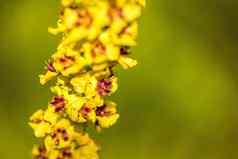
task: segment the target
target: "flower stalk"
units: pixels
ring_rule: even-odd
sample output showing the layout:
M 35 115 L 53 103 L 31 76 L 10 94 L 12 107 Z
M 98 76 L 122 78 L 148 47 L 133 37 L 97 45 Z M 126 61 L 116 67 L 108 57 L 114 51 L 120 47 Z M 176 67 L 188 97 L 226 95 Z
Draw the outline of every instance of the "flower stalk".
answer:
M 62 7 L 56 28 L 49 28 L 49 32 L 55 35 L 62 34 L 62 39 L 56 51 L 51 57 L 47 65 L 46 73 L 40 76 L 40 83 L 44 85 L 51 80 L 56 79 L 55 85 L 50 88 L 53 96 L 45 110 L 40 109 L 33 114 L 30 119 L 29 125 L 33 128 L 35 136 L 42 139 L 42 143 L 33 147 L 32 153 L 34 159 L 99 159 L 98 153 L 99 148 L 84 130 L 76 127 L 78 124 L 85 125 L 92 123 L 98 131 L 104 128 L 108 128 L 115 124 L 119 117 L 116 105 L 117 104 L 105 98 L 115 93 L 118 87 L 118 78 L 112 69 L 118 64 L 127 69 L 135 66 L 138 62 L 130 57 L 130 48 L 136 45 L 136 38 L 138 30 L 138 19 L 145 4 L 145 0 L 62 0 Z

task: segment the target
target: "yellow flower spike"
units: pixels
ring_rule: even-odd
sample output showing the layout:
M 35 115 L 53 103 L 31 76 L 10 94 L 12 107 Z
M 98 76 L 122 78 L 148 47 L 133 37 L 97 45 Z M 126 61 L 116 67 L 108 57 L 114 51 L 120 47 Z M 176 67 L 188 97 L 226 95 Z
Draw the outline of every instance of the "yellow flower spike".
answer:
M 56 77 L 56 84 L 51 87 L 51 91 L 54 95 L 50 101 L 46 110 L 38 110 L 31 116 L 29 124 L 32 128 L 36 137 L 43 138 L 43 143 L 32 148 L 33 159 L 99 159 L 98 153 L 99 148 L 84 130 L 74 128 L 76 124 L 86 126 L 91 123 L 99 130 L 113 126 L 117 121 L 120 115 L 117 113 L 116 103 L 104 99 L 115 93 L 118 88 L 118 78 L 112 69 L 119 64 L 125 69 L 133 67 L 137 64 L 137 61 L 129 57 L 130 48 L 136 45 L 136 39 L 138 31 L 138 19 L 145 4 L 145 0 L 61 0 L 62 10 L 56 28 L 48 28 L 49 32 L 53 34 L 61 33 L 62 39 L 55 52 L 51 57 L 47 66 L 47 70 L 45 74 L 40 76 L 40 83 L 43 85 Z

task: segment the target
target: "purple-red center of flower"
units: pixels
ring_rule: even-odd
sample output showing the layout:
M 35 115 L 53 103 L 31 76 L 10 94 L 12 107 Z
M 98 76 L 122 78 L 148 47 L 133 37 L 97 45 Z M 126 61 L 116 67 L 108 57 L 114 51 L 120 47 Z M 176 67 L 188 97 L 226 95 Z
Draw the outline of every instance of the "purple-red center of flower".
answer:
M 59 60 L 62 65 L 64 68 L 65 69 L 66 69 L 71 66 L 72 66 L 75 61 L 75 58 L 71 56 L 65 56 L 67 55 L 60 57 Z
M 87 106 L 83 106 L 81 110 L 80 109 L 80 113 L 81 113 L 83 117 L 85 117 L 91 112 L 91 108 Z
M 54 97 L 53 101 L 50 103 L 53 107 L 54 105 L 55 111 L 55 112 L 59 112 L 63 110 L 65 106 L 65 99 L 63 97 L 57 96 L 58 97 Z
M 51 134 L 51 137 L 55 140 L 55 144 L 58 145 L 60 144 L 60 139 L 58 138 L 63 138 L 64 141 L 68 141 L 69 139 L 69 137 L 67 131 L 64 129 L 60 129 L 59 127 L 56 131 Z
M 63 148 L 59 157 L 56 158 L 58 159 L 68 159 L 72 157 L 72 152 L 71 154 L 70 148 L 64 148 L 64 150 Z
M 128 55 L 129 54 L 126 48 L 122 47 L 121 49 L 120 47 L 120 54 L 123 55 Z
M 97 55 L 101 55 L 105 54 L 106 50 L 106 48 L 101 42 L 97 41 L 95 44 L 95 46 L 92 51 L 92 54 L 93 58 L 96 58 Z
M 97 85 L 97 91 L 99 95 L 106 95 L 110 94 L 111 90 L 111 88 L 112 84 L 110 80 L 101 80 L 103 81 L 99 81 Z
M 37 157 L 37 159 L 47 159 L 46 155 L 46 151 L 45 147 L 42 146 L 38 148 L 39 154 Z
M 106 111 L 106 105 L 99 107 L 96 109 L 96 115 L 99 116 L 103 117 L 108 116 L 112 115 L 111 114 L 110 112 Z

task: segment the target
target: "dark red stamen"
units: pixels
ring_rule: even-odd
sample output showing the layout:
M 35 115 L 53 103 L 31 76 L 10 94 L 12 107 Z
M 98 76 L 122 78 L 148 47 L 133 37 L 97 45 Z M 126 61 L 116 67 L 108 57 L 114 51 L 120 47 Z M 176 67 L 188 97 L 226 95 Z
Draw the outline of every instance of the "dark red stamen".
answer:
M 62 130 L 61 133 L 62 136 L 65 141 L 67 141 L 69 138 L 66 130 Z
M 65 101 L 63 97 L 57 96 L 57 98 L 56 96 L 50 104 L 55 107 L 55 112 L 59 112 L 63 110 L 65 106 Z
M 56 145 L 59 145 L 60 144 L 60 140 L 58 139 L 56 139 L 55 142 Z
M 64 57 L 61 57 L 60 59 L 61 60 L 59 61 L 63 63 L 67 61 L 68 60 Z
M 56 133 L 52 133 L 51 136 L 52 138 L 56 138 L 57 134 Z
M 84 117 L 88 115 L 88 113 L 92 112 L 91 111 L 91 108 L 90 108 L 86 106 L 85 106 L 80 110 L 80 114 L 81 112 Z
M 64 149 L 62 153 L 63 158 L 66 157 L 72 157 L 72 154 L 69 149 Z
M 112 84 L 110 80 L 101 80 L 103 81 L 99 81 L 97 85 L 97 90 L 99 95 L 106 95 L 110 94 L 111 90 L 111 88 Z
M 108 116 L 112 113 L 106 111 L 106 109 L 105 111 L 106 105 L 99 107 L 96 109 L 96 115 L 98 116 L 105 117 L 103 116 Z
M 126 48 L 122 47 L 120 50 L 120 54 L 123 55 L 128 55 L 129 54 Z
M 48 70 L 52 72 L 56 72 L 56 70 L 53 65 L 53 63 L 48 63 L 47 68 Z

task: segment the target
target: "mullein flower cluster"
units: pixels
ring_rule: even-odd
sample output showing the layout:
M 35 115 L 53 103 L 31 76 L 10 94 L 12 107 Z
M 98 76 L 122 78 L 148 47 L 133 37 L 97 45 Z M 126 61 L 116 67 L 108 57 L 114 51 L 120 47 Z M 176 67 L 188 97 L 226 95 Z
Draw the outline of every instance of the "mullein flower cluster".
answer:
M 118 79 L 113 70 L 113 67 L 119 64 L 125 69 L 131 68 L 137 64 L 137 61 L 129 57 L 131 47 L 136 45 L 136 39 L 138 28 L 138 19 L 145 4 L 145 0 L 62 0 L 62 8 L 56 28 L 49 28 L 49 32 L 53 34 L 62 34 L 63 37 L 56 51 L 48 61 L 45 74 L 40 75 L 40 83 L 43 85 L 51 80 L 56 79 L 56 84 L 51 89 L 53 96 L 45 110 L 39 110 L 31 116 L 29 124 L 33 129 L 36 137 L 42 139 L 42 143 L 33 147 L 33 155 L 34 159 L 98 159 L 98 154 L 99 148 L 84 130 L 77 127 L 77 123 L 86 124 L 92 123 L 99 131 L 104 128 L 108 128 L 115 124 L 119 117 L 117 110 L 116 103 L 109 101 L 107 97 L 113 94 L 118 89 Z

